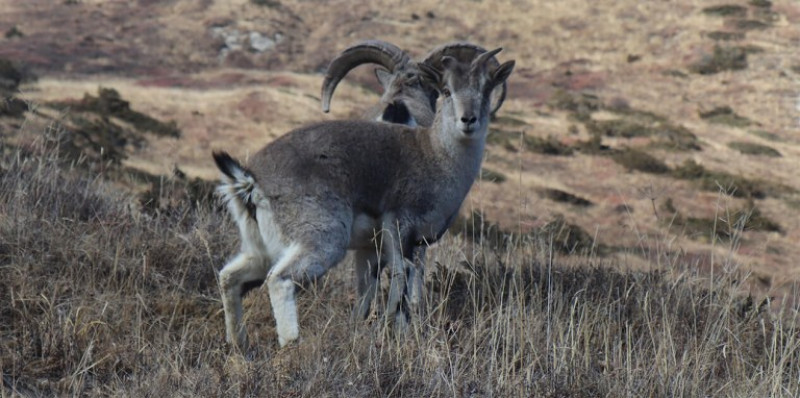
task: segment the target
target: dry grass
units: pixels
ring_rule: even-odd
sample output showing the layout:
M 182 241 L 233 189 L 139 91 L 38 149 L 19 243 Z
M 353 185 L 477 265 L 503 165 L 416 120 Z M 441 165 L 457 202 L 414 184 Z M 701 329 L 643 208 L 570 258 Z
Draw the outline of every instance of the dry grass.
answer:
M 136 2 L 64 1 L 49 4 L 2 0 L 0 57 L 28 67 L 10 79 L 11 100 L 0 104 L 0 264 L 4 277 L 0 279 L 0 364 L 7 396 L 12 388 L 25 395 L 484 396 L 675 396 L 797 396 L 797 332 L 788 311 L 797 309 L 800 218 L 792 217 L 800 208 L 797 128 L 800 10 L 794 0 L 705 2 L 565 1 L 421 1 L 415 2 L 201 1 Z M 501 58 L 518 60 L 486 159 L 489 181 L 477 181 L 463 212 L 481 211 L 477 225 L 460 229 L 487 235 L 480 247 L 453 237 L 431 252 L 438 264 L 429 281 L 432 290 L 427 319 L 410 344 L 399 345 L 378 322 L 359 326 L 343 323 L 353 302 L 351 268 L 342 266 L 302 298 L 304 346 L 278 352 L 265 291 L 247 299 L 250 333 L 258 348 L 243 359 L 224 346 L 215 272 L 236 244 L 230 223 L 208 201 L 208 180 L 217 175 L 208 154 L 215 148 L 246 154 L 296 126 L 318 119 L 351 117 L 378 98 L 370 67 L 355 71 L 338 87 L 332 115 L 320 113 L 318 93 L 324 67 L 339 50 L 367 37 L 388 40 L 419 56 L 436 44 L 460 39 L 505 48 Z M 91 105 L 100 88 L 116 90 L 132 111 L 178 126 L 181 138 L 115 134 L 135 127 L 128 112 L 94 112 Z M 22 127 L 36 134 L 52 120 L 61 120 L 74 139 L 60 139 L 61 158 L 42 155 L 54 144 L 9 137 Z M 748 301 L 734 293 L 743 291 L 770 298 L 771 312 L 740 316 Z M 250 31 L 282 40 L 271 53 L 247 49 Z M 485 298 L 505 277 L 520 287 L 503 304 Z M 781 157 L 750 154 L 736 142 L 774 145 Z M 239 31 L 242 49 L 229 48 L 214 30 Z M 73 115 L 54 110 L 51 104 L 67 102 Z M 663 162 L 670 170 L 656 175 L 645 171 Z M 587 291 L 628 292 L 624 299 Z M 723 16 L 703 11 L 714 7 L 733 12 Z M 672 198 L 677 210 L 668 213 L 661 205 Z M 595 204 L 582 207 L 564 193 Z M 547 259 L 550 251 L 558 253 L 551 270 Z M 753 273 L 749 278 L 730 272 L 732 268 Z M 751 226 L 741 222 L 741 212 L 751 215 Z M 483 269 L 476 278 L 463 269 Z M 626 147 L 649 156 L 631 156 Z
M 115 89 L 133 110 L 165 122 L 174 121 L 181 131 L 181 139 L 148 137 L 147 147 L 127 152 L 123 164 L 153 174 L 168 174 L 176 165 L 189 176 L 213 179 L 217 173 L 207 154 L 218 148 L 248 156 L 248 148 L 258 148 L 294 127 L 320 119 L 352 117 L 379 98 L 371 67 L 360 67 L 339 85 L 331 115 L 321 114 L 318 95 L 324 67 L 338 52 L 361 39 L 376 38 L 392 42 L 420 57 L 434 45 L 454 40 L 468 40 L 487 47 L 503 46 L 502 59 L 515 59 L 518 66 L 509 83 L 509 97 L 493 127 L 494 131 L 485 167 L 508 177 L 505 183 L 480 186 L 486 217 L 507 229 L 535 229 L 561 214 L 611 247 L 630 247 L 638 241 L 628 227 L 634 222 L 643 234 L 657 234 L 661 224 L 653 222 L 650 199 L 640 200 L 638 191 L 653 184 L 670 193 L 689 214 L 711 219 L 719 185 L 727 185 L 730 178 L 701 185 L 668 174 L 649 174 L 614 162 L 615 150 L 626 147 L 639 150 L 674 169 L 690 159 L 710 171 L 800 189 L 796 168 L 800 147 L 793 134 L 797 126 L 798 51 L 800 13 L 793 0 L 777 0 L 764 4 L 741 0 L 711 4 L 687 0 L 663 2 L 608 1 L 473 1 L 466 5 L 459 1 L 377 2 L 279 0 L 260 4 L 251 0 L 142 2 L 69 1 L 43 7 L 37 2 L 1 1 L 0 26 L 14 27 L 23 34 L 2 41 L 0 56 L 29 67 L 41 79 L 20 85 L 21 98 L 42 103 L 80 101 L 88 93 L 94 97 L 100 87 Z M 748 234 L 736 256 L 756 273 L 771 274 L 774 287 L 798 281 L 800 217 L 780 217 L 796 209 L 797 195 L 780 193 L 757 200 L 764 214 L 779 221 L 786 234 Z M 691 66 L 705 59 L 715 63 L 714 46 L 746 56 L 747 68 L 708 74 L 691 73 Z M 746 155 L 725 145 L 731 141 L 780 141 L 781 157 Z M 557 187 L 590 200 L 597 206 L 582 208 L 535 195 L 543 187 Z M 727 106 L 752 124 L 738 127 L 701 118 L 700 111 Z M 252 31 L 269 38 L 283 37 L 274 50 L 262 53 L 247 47 Z M 703 9 L 727 5 L 747 12 L 732 16 L 708 15 Z M 217 31 L 238 32 L 238 49 L 226 44 Z M 687 251 L 710 253 L 716 248 L 689 243 Z M 767 29 L 745 29 L 755 20 L 769 23 Z M 614 210 L 624 203 L 631 212 Z M 724 32 L 727 42 L 713 33 Z M 591 137 L 592 129 L 603 136 Z
M 141 207 L 131 195 L 91 165 L 59 157 L 56 129 L 22 149 L 3 145 L 0 178 L 0 311 L 0 368 L 3 378 L 2 396 L 342 396 L 361 397 L 384 396 L 797 396 L 800 392 L 800 336 L 795 312 L 766 310 L 769 303 L 740 295 L 742 276 L 734 264 L 721 259 L 719 274 L 702 279 L 694 265 L 667 251 L 654 253 L 652 272 L 616 271 L 588 256 L 571 266 L 553 254 L 553 234 L 530 235 L 500 249 L 468 244 L 462 237 L 451 237 L 431 251 L 427 298 L 422 322 L 405 336 L 397 336 L 378 319 L 357 326 L 346 321 L 353 302 L 351 270 L 345 264 L 299 297 L 303 342 L 298 346 L 279 350 L 265 292 L 252 292 L 245 304 L 253 349 L 243 355 L 226 346 L 215 272 L 237 245 L 234 228 L 214 203 L 194 201 L 188 194 L 169 209 Z M 179 180 L 169 181 L 158 192 L 171 192 L 170 202 L 186 190 Z

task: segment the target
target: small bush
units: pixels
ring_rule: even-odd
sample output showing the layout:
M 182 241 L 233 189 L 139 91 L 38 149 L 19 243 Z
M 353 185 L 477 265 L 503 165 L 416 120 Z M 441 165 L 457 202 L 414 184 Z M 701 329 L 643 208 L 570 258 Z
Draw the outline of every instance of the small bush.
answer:
M 707 37 L 713 40 L 722 41 L 739 41 L 745 38 L 745 32 L 732 32 L 718 31 L 708 32 Z
M 748 142 L 736 141 L 728 143 L 728 147 L 738 151 L 743 154 L 750 155 L 764 156 L 771 157 L 781 157 L 781 153 L 771 147 L 764 145 Z
M 752 30 L 763 30 L 768 28 L 772 26 L 771 24 L 758 20 L 742 19 L 734 22 L 733 24 L 735 28 L 747 31 Z
M 543 138 L 535 136 L 525 136 L 523 142 L 526 149 L 530 152 L 558 156 L 568 156 L 573 154 L 573 150 L 569 147 L 563 144 L 554 137 Z
M 565 90 L 559 89 L 548 99 L 548 104 L 555 109 L 570 111 L 579 120 L 584 120 L 588 118 L 592 112 L 599 110 L 602 106 L 602 103 L 596 95 L 585 93 L 577 93 L 569 92 Z
M 500 184 L 506 181 L 506 176 L 499 172 L 483 167 L 481 170 L 479 178 L 483 181 L 491 182 L 496 184 Z
M 281 5 L 280 1 L 276 0 L 250 0 L 253 4 L 269 8 L 276 8 L 281 6 Z
M 772 5 L 772 1 L 768 0 L 751 0 L 747 3 L 755 7 L 766 8 L 770 8 Z
M 535 136 L 528 135 L 521 132 L 510 131 L 499 129 L 492 129 L 487 138 L 487 144 L 494 145 L 499 145 L 511 152 L 518 152 L 521 140 L 523 149 L 535 153 L 558 156 L 568 156 L 573 153 L 572 149 L 562 143 L 554 137 L 543 138 Z
M 736 114 L 730 106 L 721 106 L 720 107 L 716 107 L 709 111 L 700 111 L 699 116 L 703 119 L 711 123 L 728 125 L 734 127 L 747 127 L 754 123 L 747 118 Z
M 97 97 L 91 95 L 86 93 L 83 99 L 77 103 L 61 102 L 54 102 L 47 105 L 60 109 L 67 109 L 77 112 L 91 112 L 103 117 L 116 117 L 134 126 L 137 130 L 149 132 L 161 136 L 176 137 L 180 137 L 180 131 L 174 121 L 164 122 L 158 120 L 150 116 L 131 109 L 129 102 L 123 99 L 117 91 L 111 88 L 99 88 Z
M 783 233 L 781 226 L 776 222 L 763 215 L 751 200 L 744 207 L 727 211 L 715 218 L 710 218 L 685 216 L 675 209 L 671 198 L 668 198 L 662 207 L 668 216 L 665 220 L 672 226 L 681 228 L 683 233 L 692 239 L 708 241 L 710 237 L 725 242 L 730 240 L 744 231 L 755 231 Z
M 561 190 L 549 188 L 544 189 L 540 190 L 540 194 L 544 197 L 551 200 L 558 202 L 566 203 L 581 207 L 587 207 L 595 205 L 591 201 L 567 192 Z
M 748 68 L 747 57 L 748 52 L 739 47 L 726 47 L 715 45 L 712 54 L 703 56 L 701 59 L 689 66 L 689 70 L 702 75 L 713 74 L 728 70 L 742 70 Z
M 767 140 L 777 142 L 783 142 L 784 140 L 778 135 L 774 133 L 762 130 L 751 130 L 750 133 Z
M 743 6 L 735 5 L 720 5 L 718 6 L 712 6 L 704 8 L 702 11 L 704 14 L 718 16 L 728 17 L 730 16 L 743 17 L 747 15 L 747 8 Z
M 717 191 L 723 189 L 735 197 L 762 199 L 768 196 L 778 196 L 785 193 L 794 192 L 792 188 L 781 185 L 774 184 L 759 180 L 753 180 L 740 176 L 730 174 L 726 172 L 709 170 L 692 160 L 686 160 L 685 162 L 673 170 L 671 175 L 676 178 L 694 181 L 700 188 L 711 191 Z
M 6 96 L 15 93 L 19 86 L 19 85 L 23 78 L 22 72 L 9 60 L 4 58 L 0 58 L 0 101 Z
M 642 151 L 629 148 L 625 148 L 625 149 L 614 152 L 611 156 L 614 161 L 628 169 L 647 173 L 660 174 L 664 174 L 670 171 L 669 167 L 662 161 Z

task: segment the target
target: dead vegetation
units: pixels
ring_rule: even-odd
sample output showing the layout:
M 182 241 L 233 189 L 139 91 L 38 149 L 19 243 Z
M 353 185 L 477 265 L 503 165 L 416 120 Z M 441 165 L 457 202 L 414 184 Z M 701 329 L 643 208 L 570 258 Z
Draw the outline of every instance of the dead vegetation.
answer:
M 754 135 L 767 140 L 775 142 L 784 142 L 785 140 L 783 139 L 778 135 L 774 133 L 768 131 L 762 130 L 750 130 L 749 132 Z
M 35 80 L 35 76 L 21 69 L 10 60 L 4 58 L 0 58 L 0 117 L 5 116 L 16 118 L 20 118 L 28 109 L 28 104 L 17 97 L 19 85 L 24 81 L 29 80 Z
M 0 102 L 0 141 L 0 293 L 0 351 L 1 395 L 50 396 L 799 396 L 796 281 L 798 184 L 792 169 L 797 151 L 794 82 L 800 73 L 796 49 L 798 18 L 791 1 L 768 1 L 608 3 L 599 7 L 583 2 L 474 2 L 466 9 L 453 2 L 394 4 L 390 14 L 379 1 L 346 8 L 337 3 L 282 1 L 208 2 L 106 2 L 69 0 L 45 8 L 29 2 L 7 2 L 0 55 L 19 65 L 32 65 L 46 82 L 36 87 L 13 85 L 13 109 Z M 300 296 L 301 323 L 312 326 L 301 347 L 278 351 L 267 297 L 257 290 L 246 299 L 255 348 L 242 357 L 225 346 L 215 272 L 235 243 L 231 224 L 220 215 L 210 194 L 214 184 L 194 176 L 212 177 L 208 149 L 240 144 L 247 137 L 271 137 L 292 125 L 318 118 L 317 87 L 329 59 L 355 37 L 386 39 L 420 54 L 433 43 L 465 39 L 505 46 L 523 66 L 511 85 L 506 105 L 491 127 L 498 130 L 490 170 L 509 176 L 509 182 L 481 185 L 493 200 L 483 216 L 467 214 L 477 238 L 462 231 L 431 250 L 430 295 L 424 327 L 401 345 L 379 321 L 357 326 L 347 322 L 352 303 L 353 279 L 347 263 Z M 96 100 L 104 96 L 93 87 L 117 87 L 131 109 L 150 113 L 156 121 L 174 119 L 181 130 L 181 154 L 163 137 L 148 145 L 155 135 L 105 111 L 77 110 L 84 92 Z M 46 135 L 61 157 L 54 159 L 28 141 L 13 143 L 7 138 L 35 112 L 62 124 Z M 342 87 L 344 105 L 357 109 L 375 99 L 369 72 Z M 770 143 L 783 157 L 772 160 L 766 152 L 742 156 L 736 140 Z M 250 51 L 248 34 L 285 38 L 271 54 Z M 657 217 L 635 193 L 651 180 L 666 187 L 653 201 Z M 731 209 L 708 210 L 710 196 L 732 192 Z M 731 111 L 709 119 L 699 119 L 697 111 L 728 103 Z M 59 112 L 28 99 L 75 99 Z M 231 46 L 209 32 L 217 27 L 239 32 Z M 707 15 L 703 7 L 735 6 L 732 16 Z M 242 103 L 269 110 L 291 103 L 274 114 L 240 111 Z M 161 170 L 161 176 L 125 167 L 128 162 Z M 289 73 L 293 82 L 275 96 L 270 87 L 286 80 Z M 666 196 L 675 198 L 675 213 L 658 206 Z M 518 210 L 517 191 L 534 205 Z M 631 150 L 647 155 L 625 166 Z M 438 20 L 436 32 L 423 28 Z
M 693 160 L 687 160 L 674 169 L 671 174 L 675 178 L 693 181 L 699 188 L 710 191 L 724 191 L 735 197 L 761 199 L 768 197 L 778 197 L 783 194 L 793 192 L 791 188 L 778 184 L 756 179 L 748 179 L 739 175 L 735 175 L 722 171 L 709 170 L 704 167 Z
M 484 166 L 481 170 L 479 177 L 481 180 L 490 182 L 500 184 L 506 181 L 506 177 L 504 174 L 485 167 Z
M 730 106 L 720 106 L 707 111 L 702 111 L 698 112 L 701 119 L 703 119 L 711 123 L 727 125 L 733 127 L 737 127 L 741 128 L 750 126 L 754 123 L 747 118 L 736 114 Z
M 732 16 L 739 17 L 743 17 L 747 15 L 747 8 L 743 6 L 737 5 L 720 5 L 716 6 L 712 6 L 704 8 L 702 12 L 706 14 L 711 15 L 727 17 Z
M 544 138 L 530 134 L 526 131 L 530 126 L 525 121 L 509 116 L 499 116 L 492 121 L 492 125 L 487 140 L 487 144 L 500 146 L 511 152 L 516 152 L 523 151 L 540 154 L 558 156 L 568 156 L 573 154 L 572 149 L 560 141 L 557 137 L 549 136 Z
M 725 4 L 706 7 L 701 10 L 704 14 L 723 18 L 726 30 L 710 32 L 705 36 L 716 41 L 744 41 L 747 31 L 759 31 L 769 29 L 774 23 L 780 19 L 780 15 L 771 9 L 771 2 L 750 1 L 747 6 L 735 4 Z M 689 65 L 689 70 L 702 75 L 708 75 L 730 70 L 734 71 L 746 69 L 748 65 L 747 58 L 748 54 L 760 53 L 764 49 L 753 45 L 733 46 L 716 44 L 713 48 L 713 52 L 705 54 L 699 59 Z
M 724 71 L 733 71 L 746 69 L 748 66 L 747 57 L 748 53 L 745 48 L 738 46 L 725 46 L 715 45 L 711 54 L 705 54 L 698 60 L 688 66 L 690 71 L 703 75 L 715 74 Z
M 577 206 L 582 207 L 588 207 L 594 205 L 591 201 L 573 194 L 557 189 L 550 188 L 540 189 L 539 191 L 542 196 L 546 198 L 557 202 L 566 203 Z
M 768 312 L 770 301 L 739 294 L 740 274 L 732 269 L 703 282 L 681 257 L 663 257 L 664 269 L 650 272 L 614 271 L 587 257 L 579 266 L 564 266 L 555 253 L 591 244 L 591 239 L 562 220 L 548 224 L 537 237 L 515 240 L 493 249 L 488 240 L 472 246 L 452 237 L 432 251 L 424 321 L 401 339 L 380 321 L 356 325 L 347 322 L 352 304 L 350 269 L 345 265 L 299 295 L 301 322 L 310 325 L 300 346 L 278 350 L 265 293 L 258 291 L 248 296 L 245 308 L 252 321 L 253 350 L 243 356 L 225 345 L 215 270 L 226 260 L 219 255 L 236 246 L 233 228 L 221 211 L 178 203 L 181 211 L 144 213 L 104 175 L 91 175 L 79 168 L 64 168 L 53 141 L 45 141 L 27 151 L 1 157 L 0 183 L 0 231 L 0 288 L 11 296 L 0 302 L 0 355 L 4 394 L 106 396 L 244 395 L 249 396 L 448 396 L 455 395 L 533 396 L 614 396 L 797 395 L 800 391 L 800 332 L 787 312 Z
M 664 222 L 671 228 L 679 229 L 681 234 L 696 240 L 729 242 L 733 239 L 740 239 L 743 231 L 757 231 L 783 233 L 781 226 L 776 222 L 763 215 L 756 205 L 751 200 L 742 208 L 724 210 L 726 211 L 713 217 L 698 217 L 686 216 L 676 209 L 670 197 L 662 204 L 662 210 L 666 215 Z
M 625 147 L 624 149 L 615 151 L 611 154 L 611 158 L 616 162 L 629 170 L 633 170 L 653 174 L 664 174 L 670 171 L 669 167 L 662 161 L 642 151 Z
M 112 88 L 101 88 L 98 89 L 98 95 L 94 96 L 86 93 L 81 101 L 52 102 L 45 105 L 61 110 L 75 112 L 87 112 L 95 114 L 106 120 L 113 117 L 132 126 L 136 130 L 162 136 L 179 137 L 180 131 L 174 121 L 163 122 L 130 108 L 129 102 L 123 99 L 117 91 Z
M 574 255 L 602 254 L 606 252 L 606 248 L 596 242 L 592 236 L 580 227 L 567 221 L 563 215 L 558 215 L 550 221 L 539 228 L 531 231 L 515 231 L 504 229 L 498 224 L 486 219 L 483 213 L 475 209 L 468 218 L 461 217 L 455 221 L 449 231 L 455 235 L 460 235 L 475 243 L 483 245 L 494 250 L 506 250 L 510 248 L 537 242 L 547 242 L 551 249 L 563 254 Z
M 745 32 L 738 32 L 716 31 L 712 32 L 708 32 L 706 36 L 712 40 L 721 41 L 739 41 L 745 39 Z
M 572 155 L 573 149 L 562 143 L 556 138 L 551 136 L 544 138 L 527 134 L 522 131 L 509 131 L 496 128 L 493 128 L 487 139 L 487 144 L 501 146 L 508 151 L 515 152 L 522 150 L 533 153 L 557 156 L 567 156 Z
M 750 142 L 738 141 L 732 141 L 727 144 L 730 148 L 738 151 L 743 154 L 750 155 L 772 157 L 781 157 L 780 152 L 771 147 L 764 145 Z
M 568 111 L 573 119 L 581 121 L 592 136 L 589 140 L 579 142 L 571 147 L 585 154 L 607 156 L 628 170 L 673 177 L 673 178 L 693 181 L 700 189 L 711 191 L 723 190 L 736 197 L 762 199 L 768 197 L 779 197 L 795 190 L 784 185 L 732 174 L 724 171 L 709 170 L 691 159 L 673 168 L 661 160 L 647 152 L 645 148 L 625 146 L 620 148 L 613 148 L 603 144 L 603 137 L 630 139 L 640 137 L 652 138 L 649 147 L 669 149 L 674 151 L 701 150 L 696 135 L 684 127 L 674 125 L 665 118 L 651 112 L 624 107 L 607 106 L 598 96 L 562 91 L 557 91 L 548 103 L 554 108 Z M 706 111 L 698 111 L 700 118 L 710 123 L 719 124 L 739 128 L 750 127 L 757 124 L 749 119 L 736 114 L 730 106 L 719 106 Z M 756 144 L 734 142 L 730 144 L 732 148 L 746 154 L 779 157 L 780 153 L 769 147 Z M 593 114 L 599 111 L 605 111 L 616 115 L 618 119 L 594 120 Z
M 58 153 L 57 159 L 67 168 L 78 168 L 95 173 L 100 173 L 129 187 L 138 187 L 136 197 L 143 210 L 153 213 L 163 211 L 175 211 L 186 206 L 208 208 L 213 204 L 214 183 L 195 177 L 188 177 L 177 166 L 171 176 L 154 175 L 144 171 L 125 166 L 123 162 L 132 152 L 144 149 L 151 135 L 159 136 L 180 137 L 180 132 L 174 121 L 162 122 L 148 115 L 131 109 L 128 101 L 124 100 L 113 88 L 100 88 L 97 97 L 86 93 L 81 101 L 65 101 L 46 103 L 30 109 L 26 103 L 19 116 L 40 118 L 50 126 L 40 139 L 46 139 Z
M 570 111 L 570 117 L 584 124 L 588 132 L 594 136 L 622 138 L 630 139 L 640 137 L 650 138 L 653 146 L 681 151 L 690 150 L 700 150 L 697 136 L 685 127 L 672 123 L 665 117 L 649 111 L 632 108 L 626 105 L 618 106 L 605 104 L 598 96 L 582 93 L 575 93 L 562 90 L 558 90 L 553 95 L 548 103 L 555 109 Z M 600 120 L 593 119 L 592 114 L 599 111 L 604 111 L 612 114 L 617 118 Z

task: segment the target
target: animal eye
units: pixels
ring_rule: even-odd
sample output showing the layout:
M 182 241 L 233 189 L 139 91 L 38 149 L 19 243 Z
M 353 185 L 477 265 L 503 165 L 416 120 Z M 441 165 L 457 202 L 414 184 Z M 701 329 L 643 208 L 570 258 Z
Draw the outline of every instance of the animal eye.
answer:
M 445 97 L 450 97 L 451 95 L 451 93 L 449 89 L 448 88 L 444 88 L 442 91 L 442 95 Z

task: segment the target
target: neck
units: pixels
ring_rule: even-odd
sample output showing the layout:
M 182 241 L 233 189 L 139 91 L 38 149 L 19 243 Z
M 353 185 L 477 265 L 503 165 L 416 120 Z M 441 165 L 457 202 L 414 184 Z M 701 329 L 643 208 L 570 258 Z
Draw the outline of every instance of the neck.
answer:
M 467 181 L 470 187 L 479 172 L 482 161 L 486 135 L 486 131 L 475 131 L 472 137 L 465 137 L 452 121 L 453 117 L 440 111 L 436 115 L 429 136 L 437 157 L 445 168 L 456 171 L 461 180 Z M 486 126 L 486 122 L 481 125 Z

